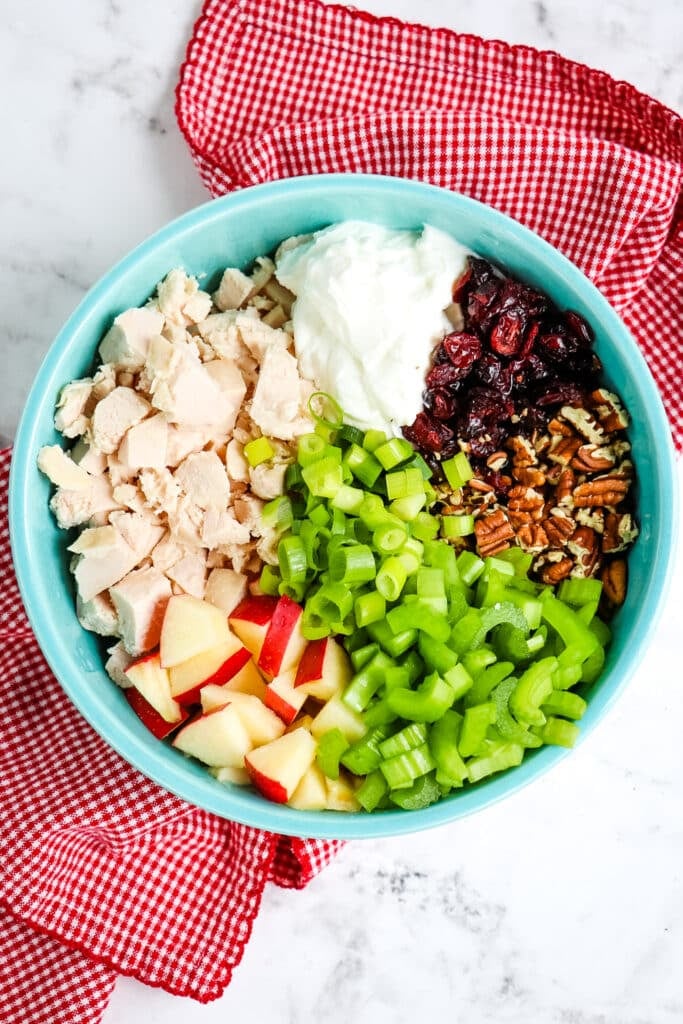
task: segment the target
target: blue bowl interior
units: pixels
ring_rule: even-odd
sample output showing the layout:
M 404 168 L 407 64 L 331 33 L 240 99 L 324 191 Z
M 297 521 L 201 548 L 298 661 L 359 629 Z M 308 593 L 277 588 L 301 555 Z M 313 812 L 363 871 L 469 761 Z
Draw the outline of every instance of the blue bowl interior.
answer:
M 151 737 L 103 670 L 103 643 L 81 628 L 75 616 L 73 590 L 67 568 L 66 535 L 57 528 L 48 509 L 50 485 L 35 467 L 40 446 L 61 441 L 53 427 L 54 405 L 62 384 L 91 372 L 98 343 L 116 313 L 143 303 L 169 269 L 180 266 L 199 277 L 204 287 L 213 286 L 225 265 L 248 266 L 256 256 L 271 252 L 282 239 L 346 219 L 371 220 L 391 227 L 416 228 L 428 222 L 446 231 L 478 253 L 549 293 L 559 306 L 573 308 L 585 316 L 596 332 L 596 349 L 604 363 L 606 383 L 620 393 L 632 415 L 630 434 L 640 494 L 648 497 L 638 505 L 641 534 L 629 557 L 630 580 L 627 601 L 613 622 L 613 640 L 603 674 L 593 689 L 580 733 L 584 739 L 608 709 L 641 658 L 662 601 L 675 544 L 676 498 L 671 437 L 660 399 L 642 356 L 618 316 L 586 278 L 554 249 L 514 221 L 474 201 L 434 187 L 393 178 L 358 175 L 332 175 L 288 180 L 245 190 L 201 206 L 167 226 L 121 261 L 86 296 L 50 348 L 29 395 L 16 440 L 11 474 L 10 517 L 13 552 L 20 587 L 33 628 L 52 670 L 85 719 L 130 763 L 170 791 L 224 817 L 277 832 L 305 836 L 350 838 L 392 835 L 434 826 L 480 809 L 523 786 L 567 755 L 560 748 L 544 748 L 528 755 L 521 766 L 418 812 L 388 811 L 372 815 L 298 811 L 269 803 L 250 791 L 217 783 L 201 765 Z

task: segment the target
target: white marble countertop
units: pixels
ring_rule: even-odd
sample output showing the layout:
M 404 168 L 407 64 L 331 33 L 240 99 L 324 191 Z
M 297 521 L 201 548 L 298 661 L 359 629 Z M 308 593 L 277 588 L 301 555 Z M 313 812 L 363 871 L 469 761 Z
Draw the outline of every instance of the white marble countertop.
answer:
M 105 1023 L 243 1022 L 401 1024 L 428 1018 L 482 1024 L 678 1024 L 683 1020 L 683 787 L 679 740 L 683 709 L 680 662 L 680 624 L 683 619 L 683 556 L 681 552 L 666 613 L 654 624 L 651 651 L 615 710 L 585 743 L 549 775 L 500 805 L 449 827 L 416 836 L 348 845 L 331 867 L 301 894 L 269 889 L 245 956 L 224 998 L 206 1007 L 121 979 L 105 1015 Z M 26 0 L 4 10 L 0 52 L 4 142 L 0 173 L 0 363 L 5 366 L 0 435 L 12 438 L 31 379 L 52 338 L 87 288 L 127 250 L 163 223 L 207 198 L 175 125 L 171 98 L 178 68 L 199 4 L 188 0 L 64 0 L 62 5 Z M 362 6 L 380 13 L 553 49 L 631 82 L 676 109 L 683 107 L 682 14 L 678 0 L 488 0 L 360 0 Z

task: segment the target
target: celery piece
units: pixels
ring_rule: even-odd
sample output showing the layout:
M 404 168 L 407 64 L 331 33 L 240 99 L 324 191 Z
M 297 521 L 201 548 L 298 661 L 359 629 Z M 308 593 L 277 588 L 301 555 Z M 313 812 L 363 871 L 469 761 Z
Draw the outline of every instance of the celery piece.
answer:
M 484 561 L 473 553 L 469 551 L 465 550 L 458 555 L 456 562 L 458 571 L 463 581 L 469 586 L 473 584 L 479 577 L 484 570 L 485 566 Z
M 381 649 L 365 664 L 361 670 L 354 675 L 342 694 L 342 699 L 346 705 L 358 712 L 363 711 L 383 684 L 385 674 L 387 669 L 396 665 Z
M 425 665 L 417 650 L 413 648 L 400 663 L 400 667 L 406 671 L 408 680 L 405 686 L 410 686 L 423 676 L 425 669 Z
M 454 691 L 447 682 L 435 673 L 426 677 L 416 690 L 399 687 L 392 688 L 387 694 L 386 698 L 389 705 L 400 717 L 411 722 L 436 722 L 454 702 Z
M 393 723 L 397 720 L 398 716 L 394 710 L 390 707 L 386 697 L 372 701 L 363 713 L 363 720 L 368 729 Z M 393 670 L 386 671 L 388 676 L 390 672 L 397 671 L 401 671 L 399 669 Z
M 408 788 L 390 791 L 389 799 L 398 806 L 406 810 L 417 810 L 422 809 L 439 800 L 442 794 L 441 789 L 435 778 L 431 773 L 420 777 Z
M 512 661 L 515 665 L 528 660 L 533 656 L 530 647 L 530 640 L 527 636 L 525 631 L 509 623 L 503 623 L 493 629 L 490 639 L 492 645 L 499 658 Z M 543 647 L 542 639 L 539 647 Z
M 444 678 L 453 691 L 454 697 L 454 703 L 459 700 L 466 694 L 473 684 L 472 677 L 463 664 L 458 663 L 444 674 Z
M 582 697 L 577 694 L 561 690 L 554 690 L 546 699 L 541 707 L 544 714 L 562 717 L 575 720 L 581 719 L 587 707 L 587 703 Z
M 468 761 L 467 765 L 469 781 L 474 783 L 492 774 L 520 764 L 524 755 L 524 748 L 519 744 L 512 742 L 492 744 L 487 752 Z
M 456 654 L 445 644 L 435 639 L 424 632 L 420 632 L 418 638 L 418 650 L 425 663 L 430 669 L 443 675 L 455 666 L 458 659 Z
M 251 467 L 253 468 L 272 458 L 275 453 L 275 450 L 268 437 L 262 436 L 251 441 L 244 445 L 244 455 Z
M 372 812 L 382 805 L 383 799 L 389 791 L 388 784 L 381 771 L 376 770 L 368 774 L 361 785 L 355 792 L 356 798 L 363 809 L 368 812 Z
M 581 667 L 580 681 L 589 684 L 593 683 L 599 676 L 604 666 L 606 656 L 604 648 L 598 647 L 585 661 Z
M 541 738 L 544 743 L 548 744 L 561 746 L 569 748 L 573 747 L 579 734 L 579 728 L 576 724 L 557 717 L 550 716 L 544 724 L 541 731 Z
M 443 573 L 446 587 L 463 583 L 458 568 L 454 549 L 448 544 L 441 540 L 433 541 L 425 541 L 424 554 L 425 565 L 440 569 Z
M 517 721 L 524 725 L 544 725 L 545 717 L 540 708 L 542 704 L 553 690 L 553 674 L 557 666 L 557 659 L 553 657 L 547 657 L 531 664 L 520 677 L 516 687 L 510 698 L 510 709 Z
M 392 790 L 410 787 L 417 778 L 434 770 L 435 764 L 427 743 L 425 743 L 417 747 L 381 762 L 380 769 L 386 780 Z
M 570 606 L 563 603 L 549 591 L 545 591 L 542 596 L 542 619 L 554 629 L 566 646 L 572 645 L 580 655 L 582 663 L 600 646 L 597 636 L 581 620 Z
M 404 654 L 413 646 L 418 637 L 417 629 L 408 629 L 394 633 L 386 620 L 382 621 L 370 623 L 367 627 L 369 635 L 393 658 L 397 658 Z
M 474 646 L 473 640 L 480 634 L 482 626 L 482 617 L 481 612 L 477 609 L 471 608 L 454 624 L 450 637 L 450 644 L 456 653 L 461 657 Z
M 499 553 L 496 558 L 503 561 L 510 562 L 513 566 L 515 574 L 520 577 L 526 579 L 533 562 L 533 554 L 525 551 L 514 544 L 513 546 Z
M 489 646 L 483 646 L 475 650 L 469 651 L 463 655 L 462 662 L 465 667 L 471 676 L 475 677 L 486 668 L 496 662 L 497 658 L 495 653 Z
M 429 746 L 437 767 L 436 774 L 436 780 L 441 786 L 461 787 L 468 776 L 467 768 L 458 751 L 458 741 L 463 717 L 453 710 L 448 710 L 431 728 L 429 735 Z
M 379 645 L 375 642 L 370 642 L 349 652 L 354 669 L 357 673 L 379 652 Z
M 386 724 L 370 729 L 363 738 L 354 743 L 342 754 L 340 761 L 348 770 L 357 775 L 365 775 L 377 769 L 382 759 L 379 749 L 379 745 L 387 736 L 388 727 Z
M 591 578 L 585 578 L 569 577 L 561 582 L 557 592 L 557 598 L 564 603 L 577 607 L 595 604 L 596 608 L 602 592 L 602 584 L 600 580 Z
M 412 723 L 393 735 L 383 740 L 379 745 L 379 749 L 382 759 L 387 759 L 396 756 L 405 751 L 413 749 L 427 742 L 428 731 L 426 725 L 422 723 Z
M 465 696 L 465 705 L 470 707 L 486 702 L 494 688 L 513 672 L 514 666 L 512 662 L 499 661 L 482 670 L 476 675 L 472 686 Z
M 392 689 L 399 687 L 409 687 L 412 681 L 408 668 L 403 662 L 386 669 L 384 676 L 384 696 Z
M 495 704 L 491 702 L 477 705 L 466 709 L 463 720 L 458 745 L 458 751 L 462 758 L 478 754 L 482 747 L 489 726 L 495 723 L 497 712 Z
M 518 723 L 512 716 L 509 709 L 509 700 L 517 685 L 517 677 L 511 676 L 500 683 L 491 694 L 492 700 L 496 707 L 496 716 L 495 727 L 499 734 L 504 740 L 518 743 L 525 747 L 537 747 L 542 745 L 542 741 L 531 733 L 528 728 Z
M 331 779 L 339 779 L 339 761 L 341 756 L 349 747 L 349 742 L 339 728 L 335 727 L 319 736 L 316 757 L 318 765 L 325 776 Z

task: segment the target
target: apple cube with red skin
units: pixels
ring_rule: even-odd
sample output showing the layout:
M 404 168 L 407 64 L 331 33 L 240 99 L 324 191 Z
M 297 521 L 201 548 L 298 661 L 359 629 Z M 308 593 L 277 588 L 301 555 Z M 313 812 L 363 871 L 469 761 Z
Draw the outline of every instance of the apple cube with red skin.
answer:
M 222 610 L 210 603 L 187 594 L 172 596 L 167 605 L 161 630 L 160 649 L 161 665 L 165 668 L 170 668 L 187 661 L 202 652 L 230 642 L 231 634 L 226 615 Z
M 307 644 L 301 630 L 303 607 L 284 594 L 279 599 L 263 641 L 257 663 L 260 670 L 269 678 L 274 678 L 297 667 Z
M 255 696 L 237 691 L 230 691 L 220 686 L 210 685 L 202 689 L 201 698 L 203 711 L 207 713 L 233 703 L 254 746 L 260 746 L 282 735 L 286 727 L 279 717 Z
M 253 750 L 245 756 L 244 763 L 254 786 L 269 800 L 279 803 L 286 803 L 292 796 L 304 774 L 313 763 L 316 751 L 316 742 L 307 730 L 299 728 Z
M 249 595 L 229 614 L 229 625 L 254 658 L 258 660 L 267 633 L 278 603 L 278 598 L 265 595 Z
M 245 755 L 252 750 L 253 744 L 238 712 L 234 704 L 229 704 L 201 715 L 191 721 L 178 732 L 173 741 L 173 746 L 212 767 L 242 767 Z
M 167 722 L 133 685 L 123 690 L 127 701 L 144 726 L 158 739 L 164 739 L 177 729 L 189 716 L 189 712 L 181 708 L 181 718 L 175 722 Z
M 304 774 L 288 803 L 292 807 L 303 810 L 327 810 L 328 798 L 326 779 L 318 765 L 313 763 Z
M 273 710 L 281 719 L 287 725 L 291 724 L 307 699 L 307 695 L 302 688 L 294 687 L 295 671 L 293 670 L 276 677 L 267 685 L 264 698 L 265 705 Z
M 159 652 L 153 652 L 133 661 L 125 670 L 125 675 L 132 685 L 164 721 L 173 724 L 178 723 L 182 720 L 183 714 L 181 706 L 174 698 L 171 692 L 169 672 L 161 666 Z
M 169 669 L 170 684 L 172 695 L 183 705 L 190 705 L 198 702 L 201 688 L 210 684 L 222 685 L 234 677 L 251 659 L 250 653 L 233 634 L 229 639 L 216 647 L 212 647 Z
M 266 683 L 256 667 L 253 660 L 249 659 L 237 672 L 224 682 L 221 685 L 227 690 L 249 694 L 257 697 L 261 700 L 265 698 Z
M 346 653 L 338 642 L 330 636 L 309 642 L 299 662 L 294 685 L 301 688 L 309 695 L 323 702 L 340 693 L 350 680 L 353 674 L 351 665 Z

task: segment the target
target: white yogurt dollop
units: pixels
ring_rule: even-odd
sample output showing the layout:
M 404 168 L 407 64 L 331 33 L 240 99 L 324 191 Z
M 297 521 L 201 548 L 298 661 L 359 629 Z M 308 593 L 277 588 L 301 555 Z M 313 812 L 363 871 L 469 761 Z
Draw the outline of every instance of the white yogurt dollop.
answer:
M 451 302 L 452 285 L 464 269 L 468 250 L 444 232 L 427 225 L 421 231 L 393 230 L 366 222 L 346 221 L 316 233 L 296 245 L 283 247 L 276 260 L 276 278 L 296 295 L 292 313 L 295 349 L 302 375 L 315 381 L 320 389 L 333 395 L 341 405 L 348 421 L 364 429 L 377 428 L 398 434 L 402 425 L 411 424 L 422 407 L 421 397 L 432 350 L 450 328 L 443 312 Z

